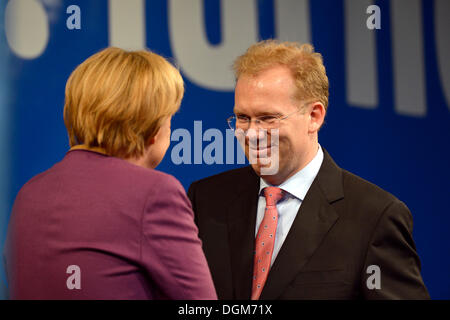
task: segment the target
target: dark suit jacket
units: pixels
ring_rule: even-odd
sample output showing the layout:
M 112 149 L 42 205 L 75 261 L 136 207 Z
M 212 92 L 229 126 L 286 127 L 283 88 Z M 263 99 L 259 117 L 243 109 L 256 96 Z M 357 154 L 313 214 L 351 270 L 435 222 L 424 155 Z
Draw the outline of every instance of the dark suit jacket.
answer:
M 201 246 L 190 203 L 181 185 L 174 177 L 155 170 L 146 169 L 116 158 L 89 151 L 77 150 L 68 152 L 64 159 L 45 172 L 31 179 L 20 191 L 15 202 L 10 221 L 6 246 L 6 266 L 11 299 L 215 299 L 216 295 L 210 273 Z M 81 289 L 69 289 L 66 282 L 75 283 L 73 271 L 65 273 L 70 265 L 79 266 Z
M 318 174 L 303 201 L 291 228 L 269 274 L 260 299 L 428 299 L 429 295 L 420 275 L 420 263 L 412 236 L 412 216 L 405 204 L 378 187 L 338 167 L 324 149 L 324 159 Z M 193 183 L 188 191 L 195 213 L 200 237 L 203 241 L 203 247 L 215 284 L 219 299 L 249 299 L 251 295 L 256 215 L 259 186 L 259 178 L 249 166 L 204 179 Z M 380 268 L 381 289 L 369 289 L 366 283 L 375 284 L 376 275 L 368 266 L 375 265 Z

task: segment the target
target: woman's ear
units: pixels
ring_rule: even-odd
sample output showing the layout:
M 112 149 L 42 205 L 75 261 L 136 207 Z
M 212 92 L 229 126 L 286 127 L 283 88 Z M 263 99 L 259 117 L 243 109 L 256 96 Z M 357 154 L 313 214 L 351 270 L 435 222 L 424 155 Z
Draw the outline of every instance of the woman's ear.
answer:
M 156 141 L 156 136 L 154 136 L 150 138 L 147 143 L 147 146 L 149 146 L 153 145 Z
M 155 144 L 158 139 L 159 139 L 160 132 L 161 130 L 161 126 L 157 131 L 155 135 L 154 135 L 150 138 L 148 139 L 147 143 L 147 147 L 149 147 Z

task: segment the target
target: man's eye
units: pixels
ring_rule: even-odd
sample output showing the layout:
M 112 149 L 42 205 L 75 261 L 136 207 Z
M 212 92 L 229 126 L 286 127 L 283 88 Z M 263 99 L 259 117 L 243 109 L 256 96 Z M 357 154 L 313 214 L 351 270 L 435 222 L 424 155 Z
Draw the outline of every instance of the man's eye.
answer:
M 272 123 L 276 121 L 277 119 L 277 117 L 273 116 L 263 116 L 258 119 L 261 121 L 267 123 Z
M 242 122 L 247 122 L 249 121 L 248 117 L 242 116 L 236 116 L 237 121 Z

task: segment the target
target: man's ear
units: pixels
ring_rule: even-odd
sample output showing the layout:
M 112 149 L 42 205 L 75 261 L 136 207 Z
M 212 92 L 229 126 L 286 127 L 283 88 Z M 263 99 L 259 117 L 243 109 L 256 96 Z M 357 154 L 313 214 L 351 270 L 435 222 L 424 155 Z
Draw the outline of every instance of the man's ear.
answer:
M 310 107 L 309 116 L 310 118 L 308 131 L 311 133 L 319 131 L 320 128 L 323 124 L 326 112 L 324 105 L 320 102 L 319 103 L 318 101 L 313 103 Z

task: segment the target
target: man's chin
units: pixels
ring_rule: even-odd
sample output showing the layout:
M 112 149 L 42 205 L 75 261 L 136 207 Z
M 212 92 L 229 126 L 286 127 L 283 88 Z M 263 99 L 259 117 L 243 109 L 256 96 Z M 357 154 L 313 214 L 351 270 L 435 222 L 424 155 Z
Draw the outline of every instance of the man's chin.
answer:
M 272 164 L 268 161 L 270 160 L 265 159 L 259 160 L 261 159 L 256 159 L 258 160 L 254 163 L 250 163 L 253 169 L 258 175 L 259 176 L 268 176 L 275 175 L 278 171 L 271 170 L 272 168 Z

